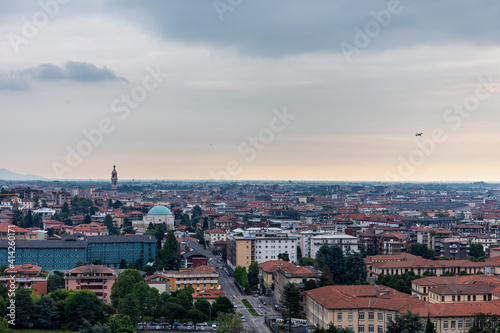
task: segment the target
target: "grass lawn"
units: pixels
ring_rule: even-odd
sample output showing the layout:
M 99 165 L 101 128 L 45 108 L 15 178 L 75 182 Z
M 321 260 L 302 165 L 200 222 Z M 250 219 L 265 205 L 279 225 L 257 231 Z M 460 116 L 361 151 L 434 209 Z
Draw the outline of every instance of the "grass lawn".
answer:
M 254 316 L 261 316 L 254 308 L 250 302 L 246 299 L 242 299 L 242 302 L 248 310 L 251 315 Z
M 27 329 L 16 329 L 8 328 L 6 332 L 9 333 L 60 333 L 64 332 L 68 333 L 68 331 L 58 330 L 51 330 Z

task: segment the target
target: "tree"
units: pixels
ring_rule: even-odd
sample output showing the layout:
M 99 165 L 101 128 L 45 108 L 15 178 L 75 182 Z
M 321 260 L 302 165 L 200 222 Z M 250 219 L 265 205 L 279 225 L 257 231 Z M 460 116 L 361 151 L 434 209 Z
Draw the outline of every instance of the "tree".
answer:
M 25 328 L 29 327 L 32 320 L 32 315 L 34 311 L 34 307 L 32 297 L 33 291 L 30 289 L 24 288 L 20 288 L 16 290 L 15 297 L 16 314 L 15 321 L 16 327 L 20 327 Z
M 420 256 L 426 259 L 434 259 L 435 255 L 435 251 L 429 248 L 424 244 L 421 243 L 411 244 L 409 251 L 408 252 L 413 255 Z
M 93 221 L 91 221 L 91 216 L 88 214 L 86 214 L 84 220 L 84 224 L 89 224 Z
M 250 287 L 252 290 L 256 290 L 258 286 L 259 282 L 258 276 L 259 274 L 259 270 L 258 263 L 255 261 L 251 263 L 248 269 L 248 283 Z
M 323 244 L 318 251 L 317 260 L 319 255 L 319 260 L 323 261 L 324 265 L 328 266 L 330 270 L 331 275 L 334 281 L 339 284 L 344 282 L 345 274 L 345 259 L 342 248 L 337 244 Z
M 435 329 L 434 325 L 430 319 L 430 317 L 428 316 L 426 325 L 424 333 L 437 333 L 436 329 Z
M 111 289 L 111 293 L 110 297 L 113 305 L 116 308 L 118 308 L 122 299 L 127 295 L 133 293 L 136 287 L 140 282 L 144 283 L 144 281 L 138 270 L 127 269 L 118 275 L 118 277 L 116 281 L 113 285 Z
M 306 257 L 301 257 L 299 260 L 299 265 L 302 266 L 313 266 L 315 262 L 316 261 L 312 258 Z
M 197 204 L 194 208 L 193 206 L 192 213 L 192 218 L 199 217 L 203 216 L 202 215 L 202 210 Z
M 132 333 L 136 330 L 129 316 L 121 314 L 117 314 L 110 317 L 108 324 L 109 329 L 111 333 Z
M 47 296 L 42 296 L 34 306 L 34 312 L 33 316 L 35 324 L 35 327 L 46 329 L 50 329 L 58 327 L 58 323 L 57 318 L 58 317 L 57 308 L 54 303 L 54 301 L 51 297 Z
M 111 333 L 107 325 L 102 325 L 99 323 L 96 325 L 92 326 L 89 321 L 88 321 L 84 319 L 83 322 L 81 329 L 80 328 L 79 333 Z
M 311 280 L 306 280 L 306 282 L 304 284 L 304 290 L 309 290 L 317 288 L 317 285 L 315 280 L 313 279 L 309 279 Z
M 283 252 L 283 253 L 278 254 L 278 258 L 279 260 L 283 260 L 288 262 L 290 261 L 289 254 L 287 252 Z
M 218 332 L 225 333 L 242 333 L 246 332 L 240 315 L 233 313 L 220 313 L 217 318 L 218 328 Z
M 161 316 L 165 317 L 167 321 L 173 324 L 173 322 L 179 319 L 180 318 L 185 318 L 186 312 L 186 311 L 181 305 L 174 302 L 168 302 L 162 305 L 164 306 L 162 307 L 160 312 Z
M 345 260 L 345 276 L 344 281 L 352 283 L 356 281 L 365 281 L 367 274 L 366 265 L 362 256 L 360 253 L 354 253 L 347 256 Z
M 469 250 L 469 254 L 471 257 L 478 258 L 484 257 L 485 255 L 484 249 L 482 245 L 478 243 L 471 243 L 470 246 Z
M 208 320 L 208 315 L 206 315 L 202 312 L 199 310 L 195 308 L 193 308 L 187 312 L 187 318 L 191 319 L 193 322 L 194 323 L 199 323 L 204 322 Z
M 127 264 L 126 260 L 122 258 L 119 265 L 119 269 L 125 269 L 127 268 Z
M 197 310 L 203 313 L 208 317 L 209 316 L 211 312 L 210 309 L 211 305 L 210 302 L 203 298 L 198 298 L 194 305 L 194 306 Z
M 214 314 L 218 317 L 220 313 L 233 313 L 234 311 L 234 307 L 230 299 L 224 296 L 219 296 L 214 302 L 212 305 L 212 316 L 214 316 Z
M 418 313 L 413 313 L 408 310 L 407 313 L 403 314 L 398 313 L 394 316 L 394 320 L 391 318 L 387 325 L 387 333 L 420 333 L 424 331 L 425 323 L 422 319 Z
M 221 250 L 221 256 L 223 260 L 224 263 L 228 262 L 227 261 L 227 245 L 223 245 L 223 246 Z
M 123 204 L 120 200 L 116 200 L 113 204 L 112 207 L 115 209 L 117 209 L 123 206 Z
M 301 246 L 297 246 L 296 248 L 297 254 L 297 259 L 300 260 L 302 256 L 302 251 L 300 247 Z
M 67 320 L 67 329 L 74 330 L 82 326 L 84 318 L 92 325 L 105 321 L 106 319 L 104 312 L 104 305 L 94 292 L 86 290 L 80 290 L 76 292 L 66 300 L 65 313 Z
M 142 311 L 141 312 L 140 303 L 137 296 L 135 292 L 130 293 L 121 298 L 118 306 L 118 311 L 119 313 L 127 316 L 133 323 L 137 323 Z
M 48 277 L 47 284 L 47 292 L 49 293 L 59 289 L 64 289 L 65 285 L 64 278 L 64 273 L 63 273 L 59 271 L 54 271 L 54 274 L 53 274 Z
M 114 223 L 113 219 L 111 215 L 107 214 L 104 219 L 103 223 L 107 228 L 109 232 L 110 235 L 114 235 L 118 234 L 118 231 Z
M 157 259 L 155 262 L 155 268 L 160 269 L 173 270 L 177 270 L 180 266 L 181 259 L 178 253 L 178 243 L 172 230 L 169 230 L 167 233 L 166 241 L 162 249 L 158 251 Z
M 25 228 L 28 228 L 33 227 L 33 218 L 32 214 L 31 209 L 29 209 L 25 218 L 24 225 Z
M 297 318 L 300 313 L 300 291 L 296 288 L 294 284 L 290 283 L 284 285 L 283 296 L 280 303 L 283 310 L 283 317 L 288 317 L 289 331 L 291 331 L 291 318 Z
M 0 318 L 0 333 L 5 333 L 7 330 L 8 324 L 8 320 L 5 318 Z
M 329 328 L 323 328 L 319 326 L 316 326 L 312 333 L 351 333 L 355 332 L 351 329 L 349 328 L 338 328 L 333 325 L 335 324 L 330 323 L 328 327 Z

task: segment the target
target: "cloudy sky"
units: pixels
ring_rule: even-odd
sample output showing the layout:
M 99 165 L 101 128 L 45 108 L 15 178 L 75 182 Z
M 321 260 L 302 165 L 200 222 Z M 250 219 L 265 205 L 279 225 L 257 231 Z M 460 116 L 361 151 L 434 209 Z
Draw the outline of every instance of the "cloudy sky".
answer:
M 240 0 L 74 1 L 64 0 L 0 1 L 0 6 L 0 99 L 2 110 L 0 120 L 0 167 L 14 172 L 36 174 L 51 178 L 108 178 L 115 163 L 121 179 L 238 179 L 465 181 L 473 180 L 500 181 L 500 38 L 499 1 L 419 1 Z

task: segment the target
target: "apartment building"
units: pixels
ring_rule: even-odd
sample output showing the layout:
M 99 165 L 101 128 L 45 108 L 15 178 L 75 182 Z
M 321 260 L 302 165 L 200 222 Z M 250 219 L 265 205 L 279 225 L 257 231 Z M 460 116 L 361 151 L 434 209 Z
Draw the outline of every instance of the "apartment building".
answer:
M 288 233 L 279 228 L 248 228 L 246 229 L 235 229 L 232 233 L 228 234 L 229 250 L 228 264 L 233 270 L 238 266 L 247 267 L 253 262 L 260 263 L 271 260 L 277 260 L 280 253 L 287 253 L 291 262 L 297 262 L 296 250 L 298 243 L 298 237 Z
M 10 289 L 10 283 L 13 281 L 9 278 L 12 274 L 15 278 L 15 288 L 28 288 L 34 291 L 35 295 L 47 295 L 47 285 L 48 277 L 40 275 L 42 268 L 31 264 L 25 264 L 23 265 L 14 265 L 14 267 L 5 269 L 5 275 L 0 277 L 0 282 Z
M 312 280 L 316 282 L 320 279 L 321 273 L 315 270 L 311 267 L 307 267 L 292 265 L 284 265 L 278 267 L 275 272 L 275 278 L 276 282 L 275 287 L 275 292 L 276 300 L 280 303 L 284 293 L 284 288 L 288 283 L 292 283 L 295 287 L 301 291 L 304 291 L 306 282 Z
M 215 269 L 212 268 L 205 265 L 204 265 L 188 270 L 171 271 L 160 273 L 164 276 L 169 279 L 170 283 L 170 290 L 174 291 L 186 288 L 186 286 L 191 286 L 195 292 L 205 290 L 218 288 L 218 274 Z
M 335 244 L 339 245 L 342 249 L 344 253 L 359 252 L 358 245 L 358 240 L 356 237 L 344 234 L 324 234 L 310 237 L 310 253 L 312 258 L 315 258 L 317 253 L 321 247 L 325 244 Z
M 461 238 L 450 238 L 442 240 L 442 244 L 441 253 L 441 257 L 446 257 L 453 260 L 466 260 L 468 256 L 469 250 L 469 245 L 467 239 Z
M 105 303 L 111 305 L 111 288 L 116 281 L 118 276 L 112 269 L 101 265 L 87 265 L 75 268 L 69 271 L 69 273 L 64 277 L 66 290 L 89 290 L 93 292 Z

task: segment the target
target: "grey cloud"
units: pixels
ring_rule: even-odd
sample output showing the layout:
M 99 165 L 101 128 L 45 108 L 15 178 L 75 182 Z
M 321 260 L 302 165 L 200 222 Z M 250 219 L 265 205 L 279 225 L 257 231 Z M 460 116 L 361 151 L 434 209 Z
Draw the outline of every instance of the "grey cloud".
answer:
M 127 0 L 112 0 L 105 4 L 109 12 L 121 17 L 126 14 L 129 19 L 167 38 L 187 42 L 207 43 L 222 46 L 235 47 L 243 53 L 272 57 L 311 52 L 341 52 L 339 45 L 343 42 L 353 44 L 356 26 L 364 31 L 366 23 L 375 20 L 371 13 L 387 10 L 389 3 L 399 2 L 400 13 L 391 15 L 390 21 L 370 43 L 367 47 L 371 49 L 385 49 L 397 47 L 410 47 L 421 44 L 441 45 L 445 43 L 498 44 L 500 40 L 500 21 L 497 14 L 500 10 L 500 1 L 486 0 L 478 4 L 476 0 L 462 1 L 458 7 L 455 2 L 423 0 L 416 1 L 404 0 L 367 1 L 293 0 L 242 0 L 240 4 L 225 12 L 222 22 L 213 5 L 214 1 L 167 1 L 161 0 L 142 2 Z M 227 4 L 232 3 L 225 0 L 216 0 L 220 3 Z
M 23 71 L 23 72 L 31 75 L 36 79 L 44 81 L 69 80 L 83 82 L 93 82 L 111 80 L 118 80 L 128 82 L 125 78 L 118 76 L 106 67 L 99 68 L 95 65 L 90 63 L 69 61 L 62 67 L 51 64 L 43 64 Z
M 33 80 L 46 81 L 52 81 L 65 80 L 81 82 L 95 82 L 111 80 L 128 82 L 127 79 L 118 76 L 106 67 L 99 68 L 95 65 L 90 63 L 69 61 L 63 66 L 59 66 L 52 64 L 44 64 L 19 71 L 12 72 L 8 74 L 0 72 L 0 91 L 5 90 L 23 91 L 31 89 L 29 82 Z

